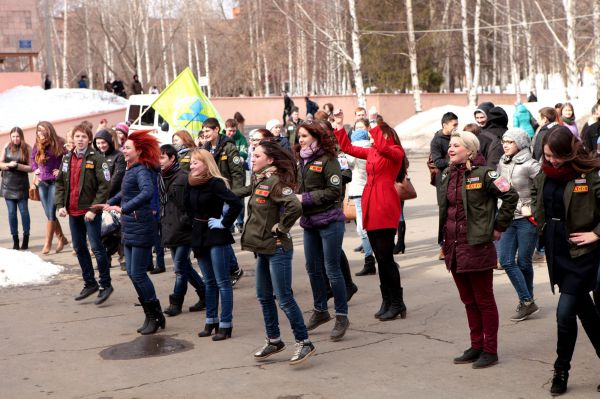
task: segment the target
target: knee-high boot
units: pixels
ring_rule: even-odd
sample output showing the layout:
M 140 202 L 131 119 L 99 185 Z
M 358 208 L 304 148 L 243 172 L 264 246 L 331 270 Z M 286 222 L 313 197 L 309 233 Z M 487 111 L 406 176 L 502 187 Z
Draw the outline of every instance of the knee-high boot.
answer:
M 599 315 L 600 315 L 600 288 L 599 288 L 593 291 L 593 298 L 596 309 Z
M 342 249 L 340 256 L 340 266 L 344 279 L 346 287 L 347 295 L 347 301 L 350 301 L 353 295 L 358 291 L 358 287 L 353 283 L 348 259 L 344 251 Z
M 58 240 L 56 248 L 56 253 L 57 253 L 61 252 L 66 244 L 68 244 L 68 240 L 63 233 L 59 220 L 55 221 L 55 234 Z
M 406 226 L 406 222 L 404 221 L 400 221 L 398 225 L 397 236 L 397 242 L 392 253 L 397 254 L 401 253 L 404 254 L 405 250 L 405 242 Z

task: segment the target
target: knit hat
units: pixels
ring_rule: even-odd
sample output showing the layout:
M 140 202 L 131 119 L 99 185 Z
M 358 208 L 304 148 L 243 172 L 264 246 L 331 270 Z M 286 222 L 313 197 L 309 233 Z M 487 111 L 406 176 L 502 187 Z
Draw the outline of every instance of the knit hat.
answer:
M 521 150 L 530 146 L 531 142 L 529 137 L 527 133 L 523 129 L 519 128 L 511 128 L 504 133 L 502 137 L 503 139 L 510 140 L 514 141 L 516 144 L 518 149 Z
M 116 130 L 120 131 L 126 135 L 128 135 L 129 130 L 129 126 L 124 122 L 120 122 L 115 126 L 115 130 Z
M 481 112 L 485 114 L 487 116 L 490 110 L 496 106 L 491 102 L 481 102 L 477 107 L 474 112 L 474 115 Z
M 271 119 L 273 120 L 269 120 L 266 124 L 266 129 L 270 131 L 276 126 L 280 126 L 283 124 L 277 119 Z
M 357 129 L 352 132 L 351 137 L 351 142 L 354 142 L 362 140 L 369 140 L 369 138 L 367 130 L 363 129 Z

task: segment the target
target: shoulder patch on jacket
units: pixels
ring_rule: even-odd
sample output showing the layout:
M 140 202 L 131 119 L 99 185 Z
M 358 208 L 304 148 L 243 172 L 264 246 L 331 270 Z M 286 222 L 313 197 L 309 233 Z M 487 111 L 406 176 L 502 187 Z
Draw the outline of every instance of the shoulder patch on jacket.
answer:
M 234 158 L 233 156 L 233 160 L 232 158 L 233 163 L 237 165 L 240 164 L 241 161 L 239 156 L 235 156 Z
M 493 181 L 493 182 L 496 187 L 502 192 L 507 192 L 510 188 L 510 184 L 504 177 L 500 177 Z
M 340 183 L 340 177 L 337 175 L 332 175 L 330 179 L 330 182 L 334 185 L 339 185 Z
M 289 187 L 286 187 L 282 189 L 282 195 L 287 195 L 285 196 L 293 194 L 293 190 Z
M 499 176 L 499 174 L 495 171 L 488 171 L 488 176 L 493 179 L 497 179 Z

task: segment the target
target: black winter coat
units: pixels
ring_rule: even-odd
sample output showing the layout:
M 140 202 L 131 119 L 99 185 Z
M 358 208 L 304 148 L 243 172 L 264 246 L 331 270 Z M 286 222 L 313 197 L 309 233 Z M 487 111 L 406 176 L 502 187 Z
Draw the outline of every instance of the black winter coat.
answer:
M 449 165 L 448 150 L 450 138 L 450 135 L 444 135 L 440 129 L 434 136 L 430 144 L 430 149 L 432 160 L 435 165 L 439 171 L 436 176 L 435 184 L 436 186 L 437 197 L 439 198 L 441 194 L 440 190 L 441 184 L 441 179 L 442 171 L 446 169 Z M 438 205 L 440 204 L 438 201 Z
M 195 257 L 199 257 L 203 249 L 219 245 L 229 245 L 235 242 L 230 231 L 231 226 L 242 209 L 242 203 L 238 197 L 231 191 L 226 186 L 223 180 L 212 177 L 207 183 L 197 186 L 191 186 L 188 184 L 186 190 L 186 207 L 193 217 L 192 224 L 192 229 L 191 246 L 194 252 Z M 225 229 L 209 229 L 208 224 L 209 218 L 221 219 L 223 212 L 223 208 L 224 202 L 228 204 L 229 208 L 223 217 L 222 223 Z
M 486 165 L 496 170 L 499 160 L 504 153 L 502 145 L 502 136 L 508 129 L 508 116 L 502 107 L 493 107 L 487 114 L 488 119 L 485 126 L 479 136 L 480 140 L 480 152 L 486 160 Z
M 184 170 L 180 169 L 170 177 L 163 178 L 167 200 L 166 204 L 161 205 L 161 235 L 163 246 L 169 248 L 185 245 L 190 245 L 192 232 L 192 224 L 191 219 L 186 210 L 185 203 L 186 189 L 188 177 L 188 173 Z
M 95 140 L 99 138 L 106 141 L 109 146 L 109 150 L 103 153 L 109 168 L 111 178 L 110 185 L 109 198 L 113 197 L 121 190 L 121 186 L 126 168 L 126 162 L 123 153 L 116 148 L 111 134 L 106 130 L 99 130 L 94 137 L 93 145 L 96 150 L 100 152 Z

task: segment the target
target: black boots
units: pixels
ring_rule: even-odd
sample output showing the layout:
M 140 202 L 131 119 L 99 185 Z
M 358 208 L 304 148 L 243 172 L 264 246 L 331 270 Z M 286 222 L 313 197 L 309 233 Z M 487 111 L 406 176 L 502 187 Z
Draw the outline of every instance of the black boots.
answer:
M 204 291 L 196 290 L 196 291 L 198 295 L 199 299 L 197 303 L 189 307 L 189 311 L 192 312 L 196 312 L 204 310 L 206 308 L 205 301 L 205 293 Z
M 558 396 L 563 394 L 566 392 L 569 375 L 568 371 L 560 370 L 555 369 L 554 372 L 550 392 L 552 396 Z
M 212 331 L 215 330 L 216 334 L 218 331 L 219 323 L 212 323 L 210 324 L 205 324 L 204 329 L 198 333 L 199 338 L 200 337 L 208 337 L 208 336 L 212 335 Z
M 376 274 L 375 259 L 373 255 L 372 255 L 365 257 L 365 263 L 362 270 L 356 273 L 355 272 L 355 276 L 359 276 L 372 275 Z
M 593 299 L 595 306 L 596 309 L 599 315 L 600 315 L 600 289 L 593 291 Z
M 382 303 L 380 308 L 379 311 L 374 314 L 374 318 L 379 318 L 388 311 L 389 308 L 391 303 L 389 294 L 387 290 L 387 288 L 382 285 L 380 285 L 380 289 L 382 297 Z
M 29 238 L 29 234 L 24 234 L 23 237 L 22 243 L 20 247 L 21 250 L 28 250 L 29 248 L 28 249 Z
M 212 338 L 213 341 L 219 341 L 224 340 L 228 338 L 231 338 L 232 332 L 232 327 L 227 327 L 229 328 L 218 328 L 217 333 Z
M 162 312 L 159 300 L 154 301 L 146 302 L 142 302 L 143 309 L 146 315 L 146 321 L 144 322 L 145 326 L 143 326 L 138 332 L 143 335 L 153 334 L 160 328 L 165 329 L 165 318 Z
M 179 315 L 182 311 L 182 307 L 184 300 L 184 296 L 170 295 L 169 298 L 169 306 L 165 309 L 163 313 L 169 316 L 174 316 Z
M 13 239 L 13 250 L 19 250 L 20 248 L 19 243 L 19 239 L 18 235 L 12 235 Z
M 393 254 L 405 253 L 405 240 L 406 226 L 406 222 L 404 221 L 400 221 L 398 227 L 397 242 L 393 250 Z
M 400 289 L 390 291 L 390 305 L 387 311 L 379 317 L 379 320 L 384 321 L 395 320 L 399 315 L 402 319 L 406 319 L 406 307 L 403 300 L 403 288 L 398 288 Z

